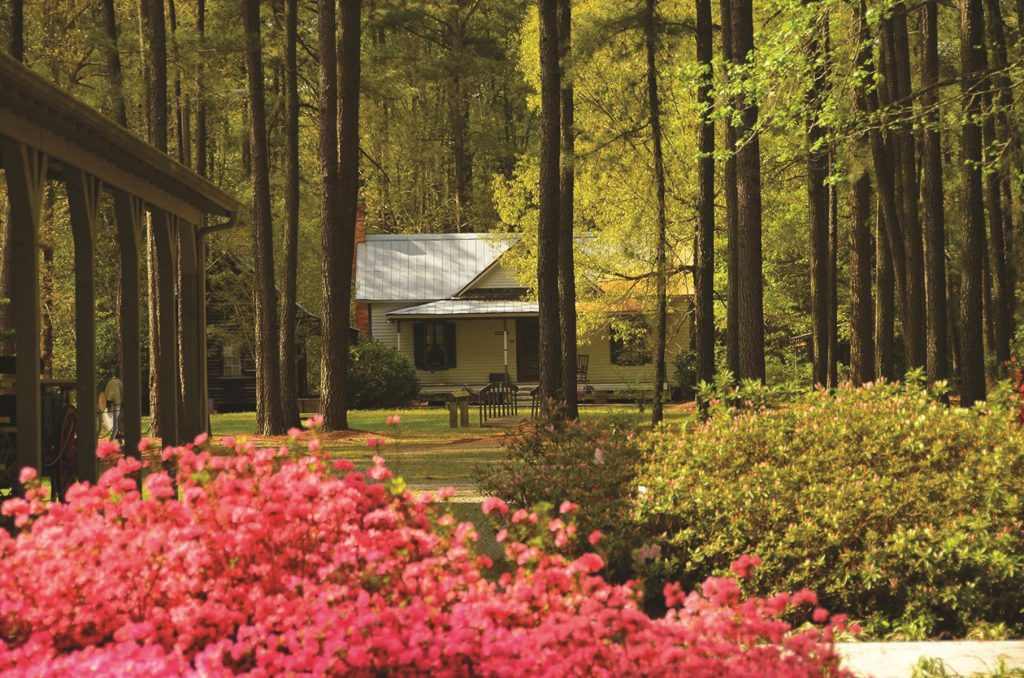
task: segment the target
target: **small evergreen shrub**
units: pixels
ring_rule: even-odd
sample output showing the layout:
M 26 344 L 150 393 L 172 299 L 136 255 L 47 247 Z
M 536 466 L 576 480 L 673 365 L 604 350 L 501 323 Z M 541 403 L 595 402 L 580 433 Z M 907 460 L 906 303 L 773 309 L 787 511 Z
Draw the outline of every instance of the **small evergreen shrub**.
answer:
M 357 409 L 373 409 L 403 407 L 409 405 L 420 389 L 414 366 L 410 359 L 389 346 L 372 340 L 358 343 L 351 348 L 348 371 L 350 407 Z
M 577 520 L 579 532 L 567 547 L 568 553 L 577 554 L 592 550 L 586 539 L 595 530 L 605 534 L 601 544 L 611 578 L 623 581 L 631 574 L 631 550 L 635 547 L 636 535 L 629 530 L 630 490 L 644 450 L 646 437 L 624 421 L 603 422 L 599 425 L 576 421 L 540 423 L 535 428 L 523 427 L 511 433 L 505 442 L 506 454 L 504 460 L 477 470 L 478 482 L 483 493 L 501 497 L 515 508 L 530 510 L 537 509 L 552 515 L 564 499 L 579 505 Z
M 804 587 L 817 590 L 823 606 L 852 614 L 870 635 L 909 638 L 940 637 L 997 637 L 1024 632 L 1024 509 L 1019 480 L 1024 472 L 1024 437 L 1009 408 L 967 409 L 944 407 L 919 387 L 881 384 L 862 389 L 840 388 L 833 397 L 820 390 L 784 407 L 714 411 L 707 422 L 676 435 L 662 434 L 638 474 L 632 494 L 641 530 L 657 539 L 659 553 L 642 572 L 650 578 L 680 580 L 686 585 L 726 570 L 743 553 L 757 554 L 765 563 L 750 581 L 753 593 Z

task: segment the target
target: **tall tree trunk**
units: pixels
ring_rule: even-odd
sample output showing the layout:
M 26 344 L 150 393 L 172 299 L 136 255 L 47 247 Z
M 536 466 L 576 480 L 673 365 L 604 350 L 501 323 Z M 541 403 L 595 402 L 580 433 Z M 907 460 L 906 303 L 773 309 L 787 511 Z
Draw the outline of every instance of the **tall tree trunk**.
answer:
M 319 92 L 319 107 L 318 149 L 320 176 L 321 243 L 325 253 L 337 238 L 340 231 L 338 164 L 339 160 L 337 112 L 338 108 L 337 85 L 336 0 L 318 0 Z M 331 279 L 335 272 L 329 265 L 327 255 L 323 259 L 322 279 L 323 289 L 323 319 L 337 307 L 337 302 L 333 297 L 337 286 Z M 332 349 L 325 335 L 323 343 L 322 376 L 330 372 L 335 376 L 338 370 L 336 350 Z M 335 402 L 339 396 L 331 392 L 330 396 Z M 344 418 L 344 403 L 338 408 Z M 325 413 L 323 397 L 321 403 L 321 413 Z M 320 390 L 324 394 L 325 382 Z M 332 327 L 338 324 L 334 320 Z
M 875 363 L 877 376 L 889 380 L 896 379 L 896 371 L 894 351 L 895 332 L 894 328 L 896 295 L 894 270 L 881 203 L 879 198 L 876 211 L 875 254 L 875 284 L 876 288 L 875 309 Z
M 297 56 L 297 0 L 285 0 L 285 163 L 286 167 L 285 192 L 284 263 L 280 309 L 280 348 L 282 413 L 285 427 L 299 426 L 297 353 L 296 334 L 297 274 L 298 258 L 300 178 L 299 155 L 299 110 Z
M 696 25 L 695 29 L 697 61 L 701 71 L 696 97 L 700 108 L 700 125 L 698 129 L 698 181 L 699 185 L 694 270 L 695 294 L 695 333 L 697 358 L 696 377 L 698 382 L 711 382 L 715 374 L 714 279 L 715 183 L 715 168 L 714 164 L 715 136 L 713 112 L 713 29 L 711 0 L 695 0 Z
M 828 229 L 829 239 L 827 283 L 828 291 L 828 329 L 827 333 L 828 351 L 828 387 L 832 389 L 837 388 L 839 384 L 839 373 L 838 298 L 838 261 L 839 239 L 839 217 L 838 188 L 834 183 L 829 185 L 829 225 Z M 835 147 L 829 152 L 829 175 L 835 160 Z
M 10 32 L 9 37 L 9 49 L 11 57 L 20 62 L 24 62 L 24 0 L 10 0 L 9 5 L 9 28 Z
M 884 238 L 885 242 L 876 244 L 877 256 L 876 267 L 878 287 L 876 301 L 876 369 L 879 375 L 892 380 L 895 375 L 890 330 L 893 326 L 889 290 L 895 282 L 895 295 L 903 318 L 908 318 L 906 286 L 906 244 L 901 226 L 900 205 L 898 201 L 895 144 L 890 136 L 882 127 L 879 120 L 874 119 L 882 105 L 890 103 L 892 95 L 887 86 L 891 85 L 891 78 L 884 78 L 876 89 L 861 85 L 856 92 L 858 108 L 869 120 L 869 137 L 876 184 L 878 213 L 877 226 L 877 238 Z M 866 3 L 862 0 L 857 7 L 858 31 L 862 45 L 872 39 L 868 25 Z M 888 74 L 887 60 L 892 40 L 884 37 L 892 33 L 891 27 L 887 27 L 888 20 L 883 20 L 882 61 L 880 71 Z M 869 59 L 863 66 L 863 81 L 874 83 L 876 70 L 874 61 Z
M 324 366 L 321 393 L 321 403 L 325 429 L 336 430 L 348 428 L 346 383 L 348 366 L 351 289 L 355 232 L 358 206 L 360 50 L 361 34 L 361 0 L 341 0 L 341 36 L 338 53 L 341 62 L 339 96 L 340 144 L 338 210 L 337 224 L 334 229 L 324 226 L 324 311 L 323 326 Z
M 1016 259 L 1013 248 L 1013 218 L 1014 202 L 1011 178 L 1012 170 L 1008 160 L 1020 160 L 1019 138 L 1015 132 L 1009 117 L 1013 104 L 1012 84 L 1006 70 L 1008 65 L 1007 42 L 1001 8 L 998 0 L 985 0 L 987 42 L 991 50 L 991 67 L 995 71 L 992 77 L 994 89 L 997 140 L 1006 149 L 1002 154 L 999 170 L 1003 218 L 1002 231 L 1005 268 L 1006 307 L 1004 311 L 1007 325 L 1006 332 L 1011 341 L 1015 335 L 1016 285 Z
M 740 113 L 740 125 L 737 131 L 740 146 L 736 154 L 737 196 L 737 237 L 738 290 L 739 378 L 765 381 L 762 252 L 762 217 L 759 133 L 757 129 L 758 105 L 745 94 L 737 96 L 736 106 Z M 751 57 L 754 47 L 752 0 L 731 0 L 730 16 L 733 63 L 746 64 Z
M 562 354 L 562 375 L 561 382 L 566 418 L 578 419 L 577 328 L 574 250 L 574 181 L 575 143 L 572 44 L 572 0 L 559 0 L 559 47 L 561 58 L 561 142 L 559 232 L 559 260 L 558 265 Z
M 872 302 L 872 274 L 871 211 L 872 191 L 870 175 L 866 169 L 861 169 L 852 184 L 851 197 L 850 304 L 851 351 L 851 381 L 858 386 L 875 380 L 874 330 Z
M 984 360 L 982 269 L 985 257 L 985 223 L 982 169 L 982 131 L 979 122 L 982 112 L 981 75 L 985 69 L 984 24 L 982 0 L 960 0 L 962 117 L 961 136 L 964 226 L 961 280 L 961 361 L 960 370 L 961 404 L 967 406 L 985 398 L 986 392 Z
M 168 149 L 167 53 L 165 21 L 163 0 L 141 0 L 139 17 L 145 64 L 146 115 L 148 139 L 151 144 L 165 154 Z M 151 220 L 147 222 L 146 241 L 147 257 L 149 384 L 150 395 L 149 403 L 153 433 L 160 436 L 161 430 L 159 416 L 159 367 L 160 362 L 159 339 L 162 324 L 159 316 L 157 298 L 157 282 L 159 274 L 156 263 L 155 242 Z
M 926 0 L 922 10 L 921 104 L 924 111 L 923 152 L 923 189 L 924 231 L 926 244 L 927 288 L 927 375 L 929 384 L 949 379 L 949 356 L 947 316 L 945 250 L 945 232 L 941 134 L 939 129 L 938 92 L 937 87 L 939 76 L 938 35 L 938 0 Z
M 538 264 L 539 338 L 540 348 L 540 394 L 544 400 L 553 403 L 560 399 L 559 384 L 561 377 L 561 347 L 559 310 L 558 273 L 560 191 L 560 93 L 561 83 L 559 61 L 558 0 L 538 0 L 540 25 L 541 105 L 541 150 L 539 191 Z
M 205 91 L 205 56 L 199 59 L 197 71 L 197 98 L 195 140 L 195 163 L 196 171 L 203 177 L 209 177 L 207 145 L 207 103 Z M 205 28 L 205 0 L 197 0 L 197 11 L 196 25 L 200 51 L 204 50 L 206 33 Z M 201 359 L 206 360 L 205 355 Z
M 912 123 L 914 113 L 912 104 L 911 61 L 909 46 L 906 5 L 903 0 L 898 0 L 894 7 L 891 22 L 892 59 L 888 63 L 893 90 L 893 108 L 899 122 L 894 133 L 897 181 L 899 196 L 901 230 L 904 240 L 905 264 L 905 307 L 903 311 L 903 334 L 908 368 L 922 368 L 926 366 L 927 343 L 926 334 L 925 271 L 922 233 L 918 207 L 919 193 L 915 140 Z
M 104 49 L 107 65 L 107 74 L 110 90 L 110 106 L 115 119 L 123 126 L 127 128 L 128 124 L 123 85 L 123 75 L 119 50 L 117 21 L 114 0 L 102 0 L 101 5 L 106 42 Z
M 1013 290 L 1010 284 L 1008 249 L 1006 245 L 1007 234 L 1012 227 L 1012 199 L 1002 159 L 1006 154 L 1011 135 L 1007 114 L 1013 100 L 1006 72 L 1006 49 L 999 1 L 986 0 L 987 11 L 986 24 L 987 44 L 992 56 L 990 65 L 986 57 L 986 69 L 990 66 L 995 72 L 987 78 L 983 87 L 986 91 L 985 103 L 989 111 L 983 122 L 983 137 L 986 159 L 986 171 L 984 179 L 985 201 L 989 225 L 990 269 L 993 292 L 991 312 L 993 329 L 993 348 L 997 365 L 1003 365 L 1010 358 L 1010 343 L 1012 339 L 1011 316 Z
M 807 95 L 807 189 L 809 209 L 809 248 L 813 367 L 812 374 L 814 385 L 826 385 L 828 381 L 828 358 L 829 300 L 828 279 L 830 203 L 827 182 L 829 171 L 829 151 L 825 141 L 826 131 L 820 120 L 827 81 L 825 63 L 824 16 L 816 16 L 813 22 L 808 45 L 808 58 L 812 65 L 812 85 Z
M 7 209 L 5 217 L 0 224 L 0 353 L 11 355 L 14 350 L 14 330 L 13 309 L 11 303 L 13 287 L 13 250 L 10 235 L 10 226 L 11 222 L 9 209 Z M 10 24 L 9 49 L 11 57 L 20 62 L 24 61 L 24 0 L 10 0 Z
M 453 169 L 456 231 L 461 232 L 466 226 L 466 212 L 470 199 L 471 175 L 471 158 L 467 142 L 469 122 L 469 111 L 467 97 L 463 87 L 462 74 L 458 60 L 464 49 L 465 31 L 461 11 L 464 0 L 455 0 L 451 6 L 446 24 L 446 39 L 449 52 L 456 65 L 452 70 L 447 95 L 449 125 L 452 137 Z
M 999 164 L 1000 142 L 994 115 L 988 113 L 984 119 L 982 126 L 985 162 L 988 169 L 984 176 L 984 187 L 986 215 L 988 219 L 988 236 L 989 250 L 987 259 L 989 279 L 986 289 L 991 289 L 991 297 L 985 300 L 990 303 L 987 308 L 991 325 L 991 348 L 998 366 L 1009 360 L 1010 354 L 1009 317 L 1008 313 L 1010 292 L 1008 288 L 1007 261 L 1004 235 L 1004 212 L 1010 208 L 1002 202 L 1002 179 L 999 171 L 992 167 Z M 986 77 L 986 84 L 981 87 L 987 90 L 990 86 Z M 991 103 L 991 94 L 986 94 L 987 103 Z
M 273 234 L 269 174 L 269 154 L 265 110 L 260 14 L 260 0 L 242 0 L 246 38 L 246 64 L 250 113 L 249 133 L 252 158 L 252 191 L 253 253 L 255 265 L 255 320 L 256 404 L 257 432 L 264 435 L 275 435 L 285 431 L 281 405 L 279 340 L 273 253 Z
M 739 262 L 738 258 L 739 244 L 736 167 L 736 157 L 737 132 L 730 116 L 725 122 L 725 140 L 726 154 L 723 170 L 723 191 L 725 199 L 727 230 L 727 304 L 726 361 L 728 370 L 736 377 L 739 373 Z M 722 54 L 727 66 L 733 62 L 733 55 L 731 17 L 731 0 L 720 0 L 720 8 L 722 31 Z M 729 76 L 728 67 L 725 76 Z
M 657 54 L 657 27 L 656 0 L 646 0 L 645 35 L 647 66 L 647 83 L 650 120 L 653 143 L 654 166 L 657 208 L 656 265 L 657 300 L 655 340 L 655 386 L 652 404 L 652 423 L 656 425 L 663 420 L 663 409 L 664 385 L 667 379 L 666 370 L 667 304 L 667 226 L 666 193 L 659 95 L 658 90 L 656 58 Z

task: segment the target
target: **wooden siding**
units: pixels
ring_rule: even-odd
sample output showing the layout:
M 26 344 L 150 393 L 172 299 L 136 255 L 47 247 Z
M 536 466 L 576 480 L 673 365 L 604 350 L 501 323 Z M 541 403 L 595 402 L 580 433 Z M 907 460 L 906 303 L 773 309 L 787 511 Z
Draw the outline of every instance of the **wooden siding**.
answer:
M 522 288 L 525 286 L 513 277 L 504 266 L 499 263 L 474 283 L 470 289 L 474 290 L 479 289 L 515 289 Z

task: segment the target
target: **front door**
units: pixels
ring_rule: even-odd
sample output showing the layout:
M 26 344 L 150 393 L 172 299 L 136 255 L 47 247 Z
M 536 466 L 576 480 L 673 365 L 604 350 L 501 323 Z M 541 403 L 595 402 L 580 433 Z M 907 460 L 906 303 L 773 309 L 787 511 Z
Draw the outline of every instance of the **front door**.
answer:
M 539 382 L 539 321 L 535 318 L 521 318 L 516 320 L 516 346 L 517 378 L 518 382 Z

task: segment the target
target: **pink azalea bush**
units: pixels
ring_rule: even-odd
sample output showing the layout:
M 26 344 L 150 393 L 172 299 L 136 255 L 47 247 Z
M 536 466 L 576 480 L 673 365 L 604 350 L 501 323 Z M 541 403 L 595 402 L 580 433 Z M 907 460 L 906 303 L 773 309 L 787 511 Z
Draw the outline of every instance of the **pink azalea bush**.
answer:
M 2 510 L 22 527 L 14 538 L 0 529 L 0 676 L 161 675 L 535 675 L 843 675 L 832 641 L 845 620 L 818 609 L 812 592 L 743 599 L 740 577 L 711 578 L 686 595 L 675 585 L 665 586 L 668 615 L 656 620 L 642 613 L 634 587 L 609 584 L 599 576 L 604 561 L 594 552 L 572 559 L 553 552 L 545 545 L 565 541 L 575 532 L 576 505 L 566 502 L 551 522 L 510 514 L 504 501 L 489 499 L 483 508 L 504 519 L 519 538 L 505 541 L 512 570 L 494 578 L 490 560 L 475 551 L 476 532 L 470 523 L 457 523 L 438 501 L 450 493 L 416 496 L 392 477 L 380 458 L 363 474 L 348 462 L 331 460 L 308 434 L 292 431 L 286 446 L 267 450 L 233 440 L 227 455 L 212 455 L 203 443 L 164 451 L 164 458 L 176 460 L 176 479 L 154 468 L 141 495 L 131 477 L 141 469 L 138 460 L 122 458 L 94 486 L 77 485 L 69 490 L 67 504 L 43 504 L 37 479 L 29 477 L 26 498 L 6 501 Z M 789 621 L 810 616 L 814 619 L 795 629 Z M 749 558 L 737 568 L 747 575 L 754 564 Z M 526 533 L 543 532 L 548 543 Z

